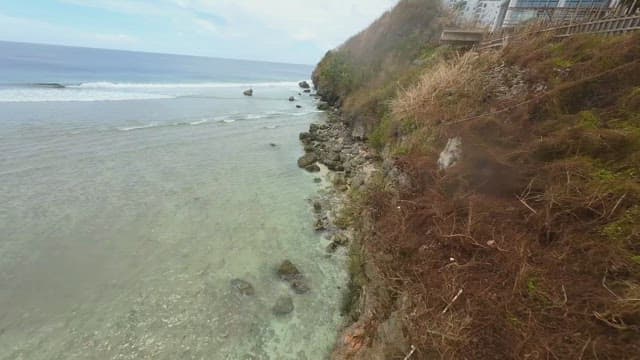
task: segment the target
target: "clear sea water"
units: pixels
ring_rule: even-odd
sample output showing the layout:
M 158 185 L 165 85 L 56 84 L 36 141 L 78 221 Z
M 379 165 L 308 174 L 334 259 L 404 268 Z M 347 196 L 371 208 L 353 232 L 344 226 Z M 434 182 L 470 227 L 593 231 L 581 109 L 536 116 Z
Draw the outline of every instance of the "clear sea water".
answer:
M 297 169 L 296 160 L 303 152 L 296 135 L 325 115 L 315 110 L 311 97 L 298 95 L 297 81 L 309 78 L 312 67 L 306 66 L 6 43 L 0 42 L 0 359 L 297 359 L 326 359 L 340 327 L 339 305 L 340 286 L 347 281 L 342 257 L 325 257 L 326 240 L 313 231 L 313 214 L 308 201 L 323 185 L 314 183 L 314 176 Z M 275 276 L 275 267 L 286 258 L 299 265 L 310 281 L 312 292 L 298 296 Z M 293 297 L 295 312 L 282 318 L 272 314 L 271 307 L 282 294 Z M 233 278 L 241 278 L 254 284 L 256 297 L 237 297 L 229 285 Z M 243 97 L 242 90 L 252 86 L 255 97 Z M 297 102 L 289 103 L 288 96 L 296 96 Z

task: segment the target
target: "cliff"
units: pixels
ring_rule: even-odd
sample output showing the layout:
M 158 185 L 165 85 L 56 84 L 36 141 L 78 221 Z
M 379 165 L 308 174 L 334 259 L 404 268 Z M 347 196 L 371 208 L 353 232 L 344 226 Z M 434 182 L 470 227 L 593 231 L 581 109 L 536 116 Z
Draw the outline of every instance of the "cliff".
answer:
M 340 107 L 346 123 L 361 130 L 369 145 L 378 152 L 381 175 L 362 188 L 352 189 L 346 210 L 358 236 L 352 270 L 361 295 L 353 304 L 354 322 L 341 337 L 334 357 L 341 359 L 409 358 L 414 359 L 550 359 L 630 359 L 640 355 L 640 146 L 640 38 L 639 34 L 607 37 L 584 35 L 562 40 L 536 34 L 492 53 L 459 52 L 437 46 L 432 40 L 445 19 L 433 1 L 404 1 L 366 30 L 323 58 L 314 75 L 314 83 L 326 100 Z

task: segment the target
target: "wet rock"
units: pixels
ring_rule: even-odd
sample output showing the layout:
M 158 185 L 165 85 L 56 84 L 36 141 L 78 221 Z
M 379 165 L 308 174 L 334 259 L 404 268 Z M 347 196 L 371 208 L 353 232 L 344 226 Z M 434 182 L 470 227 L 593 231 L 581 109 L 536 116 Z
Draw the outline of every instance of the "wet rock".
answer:
M 306 89 L 302 92 L 307 93 L 311 93 L 311 90 L 310 89 Z
M 320 213 L 322 210 L 322 206 L 321 202 L 316 200 L 316 201 L 313 202 L 314 211 L 317 213 Z
M 283 316 L 289 314 L 294 311 L 294 306 L 292 298 L 289 296 L 280 296 L 276 301 L 272 309 L 273 314 L 277 316 Z
M 236 294 L 249 297 L 255 295 L 255 290 L 252 284 L 244 280 L 240 279 L 233 279 L 230 281 L 230 285 L 232 289 Z
M 302 275 L 299 269 L 292 262 L 288 260 L 284 260 L 277 269 L 277 273 L 280 279 L 286 281 L 290 281 L 301 277 Z
M 325 111 L 330 109 L 330 105 L 327 103 L 323 101 L 319 101 L 317 105 L 317 108 L 322 111 Z
M 317 161 L 317 157 L 312 153 L 307 153 L 298 159 L 298 166 L 302 168 L 306 168 L 313 164 Z
M 291 287 L 297 295 L 298 294 L 304 294 L 310 291 L 310 289 L 308 285 L 307 284 L 305 279 L 301 277 L 302 278 L 295 279 L 291 281 L 290 280 Z
M 306 81 L 302 81 L 299 83 L 299 87 L 303 89 L 309 89 L 311 88 L 310 84 Z
M 314 183 L 321 183 L 322 181 L 322 179 L 318 177 L 317 177 L 313 179 Z
M 296 108 L 300 109 L 303 107 L 300 105 L 296 105 Z
M 295 97 L 291 96 L 290 96 L 288 100 L 291 102 L 294 102 L 295 101 Z
M 326 230 L 326 225 L 325 220 L 321 218 L 317 220 L 314 227 L 315 231 L 322 231 Z
M 305 167 L 304 169 L 309 172 L 314 173 L 320 172 L 321 170 L 321 168 L 316 164 L 312 164 L 310 165 Z
M 272 147 L 277 147 L 278 145 L 274 143 L 273 143 L 268 144 Z
M 250 96 L 249 97 L 253 96 L 253 89 L 249 89 L 245 91 L 242 93 L 246 96 Z
M 308 132 L 303 132 L 299 134 L 299 138 L 302 142 L 306 144 L 312 140 L 312 135 Z

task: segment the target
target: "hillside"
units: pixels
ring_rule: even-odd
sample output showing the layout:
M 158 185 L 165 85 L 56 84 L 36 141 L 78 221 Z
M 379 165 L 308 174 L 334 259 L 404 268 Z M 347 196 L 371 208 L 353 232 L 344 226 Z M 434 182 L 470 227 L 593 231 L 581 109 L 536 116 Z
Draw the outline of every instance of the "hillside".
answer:
M 633 359 L 640 355 L 640 143 L 640 35 L 606 37 L 584 35 L 562 40 L 535 35 L 493 53 L 456 52 L 431 42 L 443 21 L 437 6 L 428 1 L 401 1 L 398 7 L 338 49 L 329 53 L 318 66 L 313 80 L 325 99 L 341 107 L 345 121 L 356 127 L 365 124 L 369 145 L 378 152 L 381 174 L 364 189 L 352 190 L 345 215 L 361 236 L 354 246 L 354 282 L 363 288 L 358 308 L 353 310 L 356 323 L 346 330 L 335 358 L 404 358 L 415 347 L 410 359 Z M 408 21 L 421 12 L 430 22 Z M 397 38 L 414 39 L 413 45 L 389 40 Z

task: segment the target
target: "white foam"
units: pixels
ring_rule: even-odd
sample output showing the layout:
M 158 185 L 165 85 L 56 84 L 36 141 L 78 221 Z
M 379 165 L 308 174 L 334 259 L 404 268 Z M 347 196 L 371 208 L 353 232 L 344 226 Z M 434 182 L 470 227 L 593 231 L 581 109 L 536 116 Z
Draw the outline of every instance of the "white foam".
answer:
M 68 85 L 67 88 L 72 89 L 167 89 L 186 88 L 190 89 L 197 88 L 222 88 L 275 87 L 287 87 L 298 86 L 297 82 L 268 82 L 246 83 L 230 83 L 220 82 L 198 83 L 123 83 L 101 82 L 92 82 L 76 85 Z
M 118 130 L 127 132 L 130 131 L 138 130 L 156 127 L 161 126 L 155 123 L 151 123 L 153 124 L 148 124 L 144 125 L 127 127 L 119 127 Z
M 201 119 L 203 120 L 194 121 L 189 123 L 190 125 L 195 126 L 203 124 L 208 122 L 210 120 L 206 119 Z
M 25 88 L 18 88 L 14 89 L 4 89 L 0 90 L 0 102 L 84 102 L 107 101 L 141 100 L 158 99 L 171 99 L 176 97 L 163 94 L 154 94 L 138 92 L 104 91 L 73 89 Z

